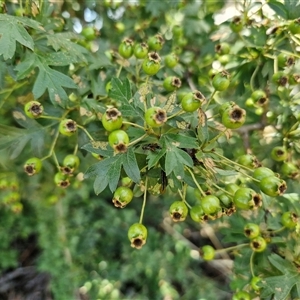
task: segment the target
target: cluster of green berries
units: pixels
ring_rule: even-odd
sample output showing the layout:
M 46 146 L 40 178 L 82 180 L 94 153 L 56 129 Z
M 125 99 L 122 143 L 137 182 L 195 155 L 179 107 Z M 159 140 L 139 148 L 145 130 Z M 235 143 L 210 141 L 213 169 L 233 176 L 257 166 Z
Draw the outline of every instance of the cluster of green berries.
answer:
M 23 204 L 21 202 L 21 197 L 19 183 L 16 176 L 11 174 L 1 173 L 0 176 L 0 198 L 1 200 L 0 205 L 3 206 L 7 208 L 14 213 L 18 214 L 18 213 L 22 212 L 23 208 Z

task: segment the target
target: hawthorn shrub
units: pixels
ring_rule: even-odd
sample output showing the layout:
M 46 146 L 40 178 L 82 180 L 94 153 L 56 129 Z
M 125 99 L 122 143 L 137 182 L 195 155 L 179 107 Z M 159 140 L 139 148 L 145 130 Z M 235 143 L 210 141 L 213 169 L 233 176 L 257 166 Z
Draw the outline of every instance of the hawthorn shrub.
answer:
M 0 138 L 1 252 L 0 267 L 4 275 L 11 269 L 34 264 L 39 271 L 50 274 L 50 291 L 54 299 L 73 299 L 81 295 L 90 299 L 161 299 L 195 299 L 203 296 L 209 299 L 298 299 L 300 295 L 299 201 L 300 71 L 300 2 L 295 0 L 243 1 L 230 2 L 220 1 L 106 1 L 53 2 L 49 1 L 1 2 L 0 27 Z M 35 246 L 38 252 L 31 263 L 23 261 L 24 253 L 14 246 L 16 241 L 25 241 L 32 236 L 36 237 Z M 222 280 L 211 279 L 208 269 L 218 269 Z M 228 268 L 228 262 L 233 262 L 233 267 Z

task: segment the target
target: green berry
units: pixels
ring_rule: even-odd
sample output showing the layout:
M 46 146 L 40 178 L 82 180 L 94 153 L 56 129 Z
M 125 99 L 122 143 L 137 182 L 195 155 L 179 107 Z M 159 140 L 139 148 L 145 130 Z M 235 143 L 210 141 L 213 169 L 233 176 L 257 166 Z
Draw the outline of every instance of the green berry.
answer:
M 265 106 L 268 102 L 269 101 L 267 96 L 265 92 L 262 90 L 258 90 L 254 91 L 251 95 L 251 99 L 252 99 L 254 104 L 258 106 Z
M 135 57 L 138 59 L 143 59 L 147 57 L 148 51 L 148 46 L 147 44 L 143 42 L 143 43 L 136 44 L 134 48 L 134 52 L 133 52 Z
M 247 238 L 252 239 L 258 237 L 260 234 L 260 228 L 257 224 L 253 223 L 247 223 L 244 227 L 244 233 Z
M 197 222 L 201 222 L 203 220 L 204 212 L 201 205 L 194 205 L 196 206 L 192 206 L 189 212 L 190 212 L 190 215 L 193 221 Z
M 128 38 L 127 38 L 123 40 L 119 46 L 118 50 L 120 55 L 124 58 L 127 59 L 131 57 L 133 53 L 134 47 L 133 49 L 133 44 L 134 44 L 132 40 Z
M 108 131 L 113 131 L 121 128 L 123 123 L 123 120 L 121 112 L 118 109 L 114 108 L 110 108 L 106 110 L 106 111 L 103 115 L 101 121 L 102 119 L 102 124 L 104 128 Z
M 257 168 L 260 164 L 255 156 L 251 154 L 244 154 L 246 155 L 242 155 L 238 158 L 237 162 L 241 165 L 251 169 Z
M 297 19 L 296 19 L 292 21 L 291 22 L 288 27 L 288 30 L 293 34 L 300 34 L 300 18 L 299 18 Z
M 259 236 L 255 238 L 253 238 L 250 242 L 250 246 L 253 251 L 257 252 L 261 252 L 265 251 L 266 247 L 267 247 L 267 243 L 265 239 L 263 237 Z
M 277 146 L 273 148 L 271 152 L 271 158 L 274 160 L 280 162 L 278 161 L 283 161 L 287 159 L 288 155 L 288 153 L 285 147 L 281 146 Z
M 235 193 L 233 199 L 233 201 L 236 207 L 244 210 L 253 209 L 258 207 L 262 205 L 262 198 L 260 194 L 256 193 L 253 189 L 249 188 L 239 188 Z
M 299 173 L 298 167 L 295 164 L 291 162 L 284 162 L 281 167 L 281 174 L 289 178 L 291 178 L 293 179 L 297 177 Z
M 152 76 L 156 74 L 159 71 L 160 67 L 160 63 L 161 59 L 159 55 L 155 52 L 150 52 L 149 54 L 148 52 L 148 57 L 143 60 L 142 67 L 143 71 L 148 75 Z
M 119 187 L 118 187 L 114 193 L 112 201 L 116 207 L 124 208 L 132 199 L 133 197 L 133 192 L 129 187 L 121 186 Z
M 186 219 L 188 212 L 188 208 L 184 202 L 182 201 L 176 201 L 174 202 L 173 202 L 169 209 L 169 212 L 171 217 L 174 222 L 178 222 L 183 221 Z
M 55 174 L 54 179 L 54 183 L 58 186 L 63 188 L 67 188 L 70 184 L 70 183 L 69 179 L 67 175 L 60 172 L 59 172 Z
M 234 105 L 234 106 L 224 111 L 222 115 L 222 124 L 227 128 L 232 129 L 236 129 L 240 127 L 245 123 L 246 119 L 246 111 L 238 106 L 236 105 Z
M 193 112 L 200 108 L 201 106 L 206 100 L 202 93 L 199 91 L 195 90 L 195 91 L 189 93 L 184 96 L 181 101 L 181 105 L 183 110 L 187 112 Z
M 203 260 L 208 261 L 210 261 L 214 259 L 215 255 L 215 250 L 212 246 L 208 245 L 203 246 L 200 250 L 199 249 L 200 255 L 203 259 Z
M 237 17 L 234 17 L 230 24 L 230 27 L 233 32 L 238 33 L 244 28 L 244 25 L 242 20 L 239 16 L 235 16 Z
M 271 197 L 275 197 L 281 195 L 286 191 L 287 187 L 286 182 L 283 180 L 279 178 L 274 176 L 269 176 L 271 177 L 265 177 L 260 181 L 259 186 L 262 192 Z
M 61 121 L 59 125 L 59 132 L 63 135 L 67 136 L 71 136 L 77 132 L 77 123 L 71 119 L 65 119 Z
M 110 145 L 114 150 L 117 153 L 124 153 L 127 151 L 127 147 L 129 143 L 129 138 L 127 134 L 124 130 L 117 130 L 113 131 L 109 134 L 108 139 Z
M 138 249 L 141 249 L 144 244 L 146 243 L 147 237 L 147 229 L 143 224 L 137 223 L 133 223 L 135 224 L 131 225 L 128 231 L 128 239 L 129 239 L 131 243 L 131 247 Z
M 179 59 L 177 55 L 175 53 L 171 53 L 166 56 L 165 55 L 164 62 L 166 67 L 170 68 L 174 68 L 177 64 Z
M 150 49 L 156 51 L 161 50 L 163 46 L 164 42 L 164 41 L 163 37 L 159 34 L 158 34 L 154 36 L 153 36 L 148 39 L 148 44 Z
M 163 126 L 163 125 L 167 120 L 167 115 L 165 110 L 159 107 L 152 107 L 148 109 L 147 110 L 145 113 L 145 120 L 148 126 L 152 128 L 155 128 Z
M 289 212 L 284 212 L 281 218 L 281 222 L 283 226 L 289 229 L 293 229 L 297 226 L 298 222 L 298 216 L 294 213 L 287 211 Z
M 27 103 L 26 103 L 24 107 L 24 111 L 27 116 L 32 119 L 38 118 L 42 115 L 44 110 L 43 107 L 40 102 L 36 101 L 31 101 Z
M 42 162 L 39 158 L 35 157 L 32 157 L 25 162 L 24 166 L 24 170 L 27 174 L 27 175 L 31 176 L 36 174 L 39 173 L 42 167 Z
M 260 181 L 264 178 L 266 177 L 275 176 L 274 172 L 270 169 L 265 167 L 260 167 L 256 169 L 255 169 L 253 173 L 253 178 L 259 181 Z
M 204 197 L 203 197 L 200 202 L 203 210 L 206 215 L 215 215 L 221 208 L 219 199 L 216 196 L 212 195 L 208 195 Z
M 228 88 L 230 84 L 229 73 L 225 71 L 221 71 L 223 72 L 218 73 L 214 76 L 212 80 L 212 84 L 215 89 L 215 90 L 220 91 L 224 91 Z
M 166 91 L 171 92 L 181 87 L 181 81 L 178 77 L 172 76 L 168 76 L 168 77 L 164 79 L 163 83 L 163 87 L 164 87 Z

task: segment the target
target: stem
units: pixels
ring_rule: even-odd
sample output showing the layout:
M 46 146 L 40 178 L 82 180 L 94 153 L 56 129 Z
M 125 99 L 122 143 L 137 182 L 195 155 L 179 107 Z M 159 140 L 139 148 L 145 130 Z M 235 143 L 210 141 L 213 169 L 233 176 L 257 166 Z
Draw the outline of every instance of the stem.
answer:
M 145 207 L 147 198 L 147 191 L 148 177 L 146 177 L 145 182 L 145 188 L 142 207 L 140 218 L 139 223 L 142 224 L 142 222 L 144 214 Z
M 53 155 L 53 159 L 58 170 L 59 172 L 60 170 L 60 166 L 58 160 L 54 151 L 53 150 L 52 157 Z
M 172 115 L 168 117 L 167 116 L 167 120 L 171 119 L 172 118 L 181 114 L 185 113 L 186 112 L 182 109 Z
M 252 93 L 255 89 L 254 84 L 254 80 L 257 73 L 259 69 L 260 65 L 261 64 L 257 64 L 257 65 L 250 79 L 250 86 Z
M 51 145 L 48 155 L 42 158 L 41 157 L 41 161 L 42 161 L 50 157 L 51 157 L 55 147 L 59 134 L 59 130 L 58 129 L 55 135 L 54 139 Z
M 123 121 L 123 124 L 125 124 L 140 128 L 144 130 L 146 130 L 145 127 L 142 126 L 135 123 L 134 123 L 127 121 Z
M 231 164 L 232 164 L 238 167 L 246 170 L 250 172 L 253 172 L 253 170 L 236 162 L 231 160 L 216 152 L 213 153 L 222 159 L 225 160 Z M 231 167 L 232 169 L 232 166 Z
M 232 196 L 232 194 L 227 191 L 216 184 L 212 181 L 210 183 L 215 187 L 219 189 L 217 190 L 220 190 L 225 193 L 229 195 L 230 196 Z
M 90 140 L 94 141 L 93 137 L 92 137 L 88 131 L 82 126 L 77 124 L 77 127 L 84 131 L 86 134 L 90 139 Z
M 283 227 L 280 228 L 276 230 L 270 232 L 272 232 L 272 234 L 275 234 L 285 230 L 287 228 L 283 226 Z
M 131 142 L 127 145 L 128 147 L 133 145 L 133 144 L 137 143 L 145 138 L 148 134 L 146 132 L 145 134 L 135 140 Z
M 218 90 L 214 90 L 211 95 L 206 105 L 205 106 L 204 111 L 206 111 L 211 101 L 214 97 L 217 91 Z
M 254 265 L 253 261 L 254 259 L 255 251 L 253 251 L 250 258 L 250 270 L 253 278 L 254 277 L 255 277 L 253 265 Z
M 78 148 L 78 143 L 76 143 L 73 153 L 75 156 L 77 154 Z
M 245 247 L 245 246 L 249 246 L 249 243 L 242 243 L 244 244 L 235 245 L 237 246 L 233 246 L 226 248 L 224 248 L 220 249 L 214 251 L 217 253 L 226 252 L 239 249 Z
M 42 115 L 40 116 L 39 117 L 39 118 L 48 119 L 61 121 L 61 118 L 57 117 Z
M 206 195 L 198 183 L 192 171 L 187 167 L 186 168 L 186 169 L 190 174 L 194 182 L 199 190 L 203 197 L 207 196 Z
M 118 69 L 116 77 L 119 78 L 120 74 L 121 74 L 122 68 L 124 66 L 120 65 L 119 69 Z

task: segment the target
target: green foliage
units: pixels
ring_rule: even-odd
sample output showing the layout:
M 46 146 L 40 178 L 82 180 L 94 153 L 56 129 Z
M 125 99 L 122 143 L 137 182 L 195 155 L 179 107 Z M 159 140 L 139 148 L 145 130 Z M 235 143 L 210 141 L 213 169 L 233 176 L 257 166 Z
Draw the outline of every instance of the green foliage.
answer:
M 125 1 L 71 2 L 0 2 L 0 162 L 0 270 L 4 273 L 22 263 L 22 249 L 17 246 L 34 236 L 40 254 L 33 260 L 39 270 L 51 274 L 51 291 L 56 299 L 72 299 L 81 294 L 94 299 L 201 299 L 227 299 L 241 295 L 263 299 L 296 299 L 300 297 L 299 258 L 299 178 L 300 150 L 299 140 L 300 26 L 300 2 L 270 0 L 265 3 L 249 1 L 237 2 L 237 16 L 227 18 L 225 1 Z M 131 191 L 124 209 L 114 208 L 112 201 L 115 190 L 123 185 Z M 119 118 L 116 127 L 102 125 L 103 115 L 112 108 L 111 119 Z M 138 58 L 132 55 L 134 47 L 142 43 L 146 54 L 148 48 L 155 51 Z M 207 269 L 221 269 L 222 283 L 209 279 Z M 144 231 L 128 241 L 127 233 L 133 223 Z M 38 172 L 28 172 L 26 163 L 32 159 L 38 163 Z M 66 166 L 64 160 L 69 154 L 76 158 L 76 166 Z M 232 273 L 226 271 L 223 257 L 234 262 Z M 256 228 L 255 235 L 244 234 L 248 225 Z M 171 78 L 176 78 L 178 85 L 170 87 Z M 202 258 L 201 249 L 210 249 Z

